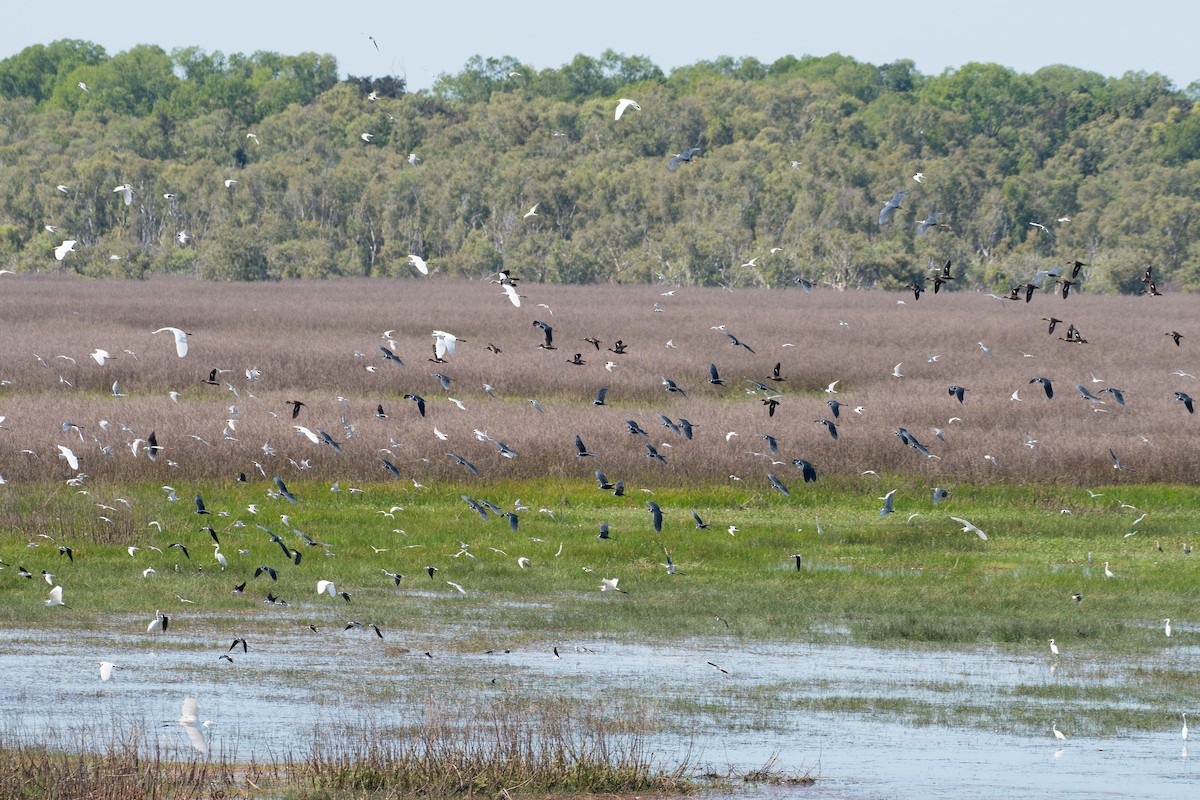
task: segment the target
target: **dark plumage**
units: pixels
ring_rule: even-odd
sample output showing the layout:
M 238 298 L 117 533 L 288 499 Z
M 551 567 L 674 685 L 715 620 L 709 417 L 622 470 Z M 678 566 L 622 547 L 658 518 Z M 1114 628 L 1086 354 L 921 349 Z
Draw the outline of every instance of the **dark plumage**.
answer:
M 797 458 L 792 462 L 796 467 L 800 469 L 804 482 L 815 482 L 817 479 L 817 474 L 814 465 L 805 459 Z
M 556 349 L 553 345 L 553 328 L 540 320 L 534 320 L 531 325 L 542 330 L 544 338 L 544 342 L 538 346 L 541 348 L 549 350 Z
M 674 155 L 669 161 L 668 166 L 669 171 L 675 171 L 681 163 L 690 162 L 701 153 L 701 148 L 698 147 L 686 148 L 683 152 Z
M 1047 378 L 1038 376 L 1029 381 L 1030 384 L 1036 383 L 1040 383 L 1042 386 L 1048 399 L 1053 398 L 1053 386 L 1051 380 Z
M 420 416 L 423 417 L 426 415 L 425 408 L 425 402 L 424 398 L 414 394 L 409 393 L 404 395 L 404 399 L 411 400 L 416 403 Z
M 956 398 L 961 405 L 964 401 L 964 395 L 967 389 L 957 385 L 953 385 L 948 388 L 948 394 Z

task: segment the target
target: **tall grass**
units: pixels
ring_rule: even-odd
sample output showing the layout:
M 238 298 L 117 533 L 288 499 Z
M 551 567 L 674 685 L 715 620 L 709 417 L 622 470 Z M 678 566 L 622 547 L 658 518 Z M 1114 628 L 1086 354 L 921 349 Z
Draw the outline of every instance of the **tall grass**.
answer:
M 7 799 L 122 800 L 151 797 L 209 797 L 386 798 L 499 796 L 561 794 L 685 794 L 697 788 L 686 759 L 670 767 L 659 766 L 645 747 L 645 725 L 610 718 L 602 707 L 581 710 L 559 702 L 540 709 L 512 700 L 499 702 L 481 714 L 471 715 L 461 709 L 432 704 L 421 722 L 405 729 L 385 729 L 368 721 L 317 730 L 307 752 L 290 752 L 265 763 L 240 761 L 232 754 L 180 759 L 158 746 L 136 727 L 117 734 L 97 753 L 92 730 L 75 742 L 28 743 L 27 738 L 0 732 L 0 775 Z
M 1172 395 L 1197 383 L 1172 371 L 1200 372 L 1192 350 L 1174 346 L 1164 329 L 1186 329 L 1197 310 L 1195 297 L 1036 297 L 1031 304 L 1002 303 L 971 292 L 912 296 L 874 292 L 690 289 L 662 298 L 659 287 L 528 287 L 522 308 L 510 307 L 491 284 L 479 282 L 338 282 L 268 285 L 213 285 L 178 279 L 116 284 L 9 275 L 0 309 L 9 326 L 0 360 L 0 412 L 6 416 L 0 475 L 16 481 L 62 480 L 73 474 L 56 455 L 58 443 L 74 447 L 93 481 L 231 479 L 240 472 L 296 474 L 291 458 L 326 480 L 362 481 L 387 477 L 378 459 L 382 448 L 405 475 L 425 482 L 466 476 L 445 453 L 458 452 L 480 467 L 481 479 L 586 478 L 598 466 L 615 476 L 657 486 L 729 480 L 729 475 L 761 481 L 771 464 L 756 433 L 772 433 L 782 445 L 777 460 L 807 457 L 822 475 L 857 475 L 866 469 L 975 483 L 1007 482 L 1190 481 L 1200 465 L 1196 421 Z M 773 418 L 747 390 L 750 380 L 765 381 L 776 361 L 782 364 L 781 405 Z M 292 398 L 308 403 L 296 423 L 326 430 L 344 446 L 341 454 L 297 436 L 284 401 Z M 446 364 L 429 364 L 433 329 L 449 330 L 466 340 Z M 1045 333 L 1049 314 L 1077 324 L 1090 343 L 1074 346 Z M 158 465 L 131 454 L 125 444 L 154 430 L 165 449 Z M 1075 384 L 1124 389 L 1128 406 L 1080 400 Z M 192 352 L 178 360 L 167 334 L 150 334 L 162 323 L 191 331 Z M 900 425 L 915 433 L 940 458 L 927 460 L 892 435 Z M 813 420 L 831 416 L 825 399 L 844 402 L 836 443 Z M 662 429 L 659 413 L 698 424 L 691 442 Z M 471 435 L 478 428 L 521 453 L 511 461 Z M 557 351 L 541 351 L 534 318 L 554 325 Z M 404 367 L 386 362 L 377 350 L 391 329 Z M 581 341 L 586 335 L 630 345 L 622 357 Z M 430 373 L 441 371 L 454 380 L 449 395 L 465 402 L 466 412 L 453 406 Z M 756 349 L 752 355 L 710 328 L 722 324 Z M 577 459 L 572 442 L 577 433 L 600 458 Z M 623 420 L 633 418 L 652 434 L 649 440 L 627 434 Z M 1039 375 L 1055 381 L 1053 400 L 1028 381 Z M 233 440 L 222 437 L 231 404 L 239 407 Z M 87 355 L 100 346 L 117 359 L 100 368 Z M 665 452 L 666 467 L 645 457 L 646 440 Z M 716 363 L 728 385 L 707 384 L 708 364 Z M 425 418 L 403 394 L 420 393 L 429 403 Z M 685 388 L 686 398 L 663 391 L 663 374 Z M 201 383 L 211 368 L 227 369 L 218 387 Z M 968 387 L 962 406 L 946 393 L 951 383 Z M 1109 447 L 1134 471 L 1113 473 Z M 590 403 L 600 385 L 610 387 L 606 407 Z M 64 420 L 80 423 L 84 436 L 60 430 Z M 247 381 L 247 368 L 261 369 L 261 381 Z M 577 350 L 588 364 L 566 364 Z M 352 439 L 342 427 L 342 416 L 356 429 Z M 166 398 L 169 391 L 182 392 L 178 406 Z M 127 397 L 112 397 L 113 380 Z M 836 379 L 838 395 L 822 391 Z M 904 379 L 890 376 L 899 361 Z M 373 417 L 383 403 L 388 419 Z M 434 439 L 435 425 L 450 439 Z M 278 455 L 262 454 L 267 441 Z

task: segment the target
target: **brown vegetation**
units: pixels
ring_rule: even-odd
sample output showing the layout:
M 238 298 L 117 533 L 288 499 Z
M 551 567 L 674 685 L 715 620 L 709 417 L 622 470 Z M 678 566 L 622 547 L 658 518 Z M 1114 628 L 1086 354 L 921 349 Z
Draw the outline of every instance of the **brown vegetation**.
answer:
M 669 287 L 529 287 L 521 309 L 510 306 L 497 285 L 482 282 L 350 281 L 276 285 L 208 284 L 179 278 L 133 283 L 99 283 L 57 278 L 5 276 L 0 309 L 7 328 L 0 369 L 3 424 L 0 474 L 11 481 L 66 479 L 75 474 L 57 455 L 56 444 L 73 448 L 91 479 L 175 481 L 234 478 L 238 473 L 299 476 L 287 459 L 310 462 L 309 477 L 325 481 L 390 480 L 379 455 L 420 481 L 471 477 L 445 453 L 457 452 L 479 468 L 481 479 L 547 476 L 589 480 L 597 467 L 611 477 L 669 486 L 736 476 L 760 483 L 769 469 L 798 482 L 790 459 L 806 458 L 824 475 L 857 475 L 868 469 L 971 481 L 1191 481 L 1200 463 L 1196 424 L 1173 393 L 1200 389 L 1173 370 L 1200 373 L 1190 342 L 1197 301 L 1187 297 L 1036 296 L 1029 304 L 964 293 L 931 295 L 836 291 L 684 289 L 663 297 Z M 433 329 L 448 330 L 465 340 L 445 364 L 431 363 Z M 133 455 L 126 443 L 154 431 L 164 451 L 157 464 Z M 1124 389 L 1125 408 L 1103 393 L 1103 406 L 1082 399 L 1073 385 Z M 178 359 L 169 335 L 150 332 L 167 324 L 191 333 L 189 356 Z M 325 430 L 344 447 L 342 453 L 297 435 L 294 424 Z M 783 393 L 771 417 L 748 381 L 762 381 Z M 694 442 L 663 429 L 659 413 L 697 425 Z M 815 421 L 832 417 L 826 399 L 843 402 L 837 442 Z M 893 434 L 903 425 L 939 458 L 924 458 Z M 405 366 L 387 362 L 378 350 L 390 328 Z M 477 428 L 521 454 L 510 460 L 471 434 Z M 536 318 L 553 325 L 555 350 L 540 349 Z M 781 444 L 774 467 L 757 432 L 774 435 Z M 754 356 L 712 329 L 721 324 L 755 349 Z M 1068 321 L 1081 330 L 1087 345 L 1060 340 Z M 572 440 L 577 433 L 599 458 L 576 458 Z M 87 356 L 98 346 L 116 357 L 102 368 Z M 1054 381 L 1053 400 L 1029 380 L 1039 375 Z M 709 363 L 716 363 L 727 386 L 707 385 Z M 651 434 L 647 439 L 627 433 L 625 419 L 634 419 Z M 428 416 L 421 418 L 406 392 L 425 397 Z M 688 396 L 666 393 L 661 376 L 674 379 Z M 647 441 L 664 453 L 666 466 L 646 457 Z M 968 388 L 962 405 L 946 392 L 953 383 Z M 590 402 L 601 385 L 610 387 L 604 408 Z M 1109 448 L 1134 472 L 1114 473 Z M 223 369 L 218 387 L 202 383 L 212 368 Z M 1054 335 L 1047 334 L 1046 315 L 1065 320 Z M 1185 333 L 1181 348 L 1162 335 L 1167 329 Z M 606 351 L 619 338 L 629 345 L 626 356 Z M 452 377 L 449 393 L 431 375 L 437 371 Z M 232 441 L 222 435 L 227 419 L 237 419 Z M 287 400 L 306 402 L 294 421 Z M 83 436 L 60 427 L 66 420 L 80 424 Z M 784 382 L 767 381 L 778 361 Z M 261 380 L 247 381 L 249 368 L 261 369 Z M 586 365 L 567 364 L 578 351 Z M 373 416 L 381 403 L 388 419 Z M 600 350 L 582 338 L 600 338 Z M 837 395 L 823 391 L 835 379 Z

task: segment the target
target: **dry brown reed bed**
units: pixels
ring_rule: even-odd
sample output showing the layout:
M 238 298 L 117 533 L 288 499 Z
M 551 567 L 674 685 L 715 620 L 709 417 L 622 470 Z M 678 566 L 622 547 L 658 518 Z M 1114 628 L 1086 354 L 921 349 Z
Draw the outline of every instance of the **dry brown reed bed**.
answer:
M 1171 375 L 1174 369 L 1200 375 L 1198 301 L 1191 296 L 1121 297 L 1037 295 L 1031 304 L 1000 302 L 973 291 L 923 296 L 874 292 L 684 289 L 663 297 L 670 287 L 528 286 L 522 309 L 512 308 L 493 283 L 436 280 L 229 285 L 165 278 L 140 283 L 92 282 L 59 277 L 5 276 L 0 308 L 6 331 L 0 361 L 2 433 L 0 474 L 11 481 L 65 479 L 74 473 L 56 456 L 58 443 L 73 447 L 90 478 L 114 481 L 228 479 L 240 472 L 299 476 L 287 458 L 310 461 L 308 476 L 324 481 L 388 480 L 378 459 L 382 447 L 404 474 L 425 481 L 471 477 L 444 454 L 456 451 L 477 465 L 484 478 L 589 478 L 597 466 L 614 478 L 664 485 L 738 477 L 759 483 L 768 469 L 795 477 L 791 464 L 771 464 L 759 432 L 780 440 L 779 461 L 808 458 L 823 475 L 857 475 L 865 470 L 922 475 L 931 480 L 1087 483 L 1116 480 L 1192 482 L 1200 464 L 1196 418 L 1172 397 L 1180 389 L 1200 397 L 1200 381 Z M 784 377 L 778 412 L 771 419 L 746 380 L 765 380 L 778 360 Z M 296 423 L 326 430 L 345 447 L 343 454 L 296 436 L 285 400 L 307 402 Z M 465 340 L 447 365 L 430 363 L 432 329 L 449 330 Z M 125 443 L 154 430 L 166 450 L 158 465 L 133 457 Z M 1124 389 L 1128 406 L 1081 400 L 1075 385 Z M 164 324 L 190 331 L 191 354 L 179 360 L 167 334 L 150 334 Z M 690 443 L 662 428 L 658 413 L 695 422 L 698 436 Z M 844 403 L 837 443 L 814 420 L 829 416 L 830 397 Z M 926 459 L 896 439 L 898 425 L 916 434 L 941 459 Z M 630 354 L 620 357 L 581 341 L 584 336 L 626 341 Z M 391 328 L 405 367 L 385 362 L 377 349 Z M 471 435 L 477 428 L 521 453 L 511 461 Z M 541 350 L 534 318 L 554 326 L 556 351 Z M 458 411 L 430 375 L 440 370 L 454 379 L 450 394 L 468 408 Z M 724 325 L 757 350 L 755 356 L 728 343 L 713 326 Z M 576 459 L 572 441 L 577 432 L 600 458 Z M 236 442 L 222 437 L 231 404 L 238 405 Z M 1040 374 L 1055 381 L 1052 401 L 1027 381 Z M 1058 339 L 1069 322 L 1090 341 L 1078 346 Z M 118 358 L 103 368 L 87 358 L 99 346 Z M 651 434 L 649 440 L 627 434 L 624 419 L 635 419 Z M 219 388 L 202 384 L 210 368 L 228 369 Z M 728 386 L 706 384 L 708 364 L 716 363 Z M 1110 446 L 1134 472 L 1114 473 L 1108 454 Z M 648 459 L 644 442 L 660 445 L 668 466 Z M 664 392 L 663 374 L 685 388 L 686 398 Z M 969 388 L 962 406 L 946 393 L 952 383 Z M 408 392 L 426 397 L 429 415 L 420 418 Z M 607 407 L 590 403 L 599 386 L 609 386 Z M 85 440 L 60 428 L 67 419 L 83 426 Z M 1052 336 L 1041 318 L 1053 315 L 1065 321 Z M 1163 334 L 1171 329 L 1185 333 L 1181 348 Z M 246 381 L 247 368 L 261 369 L 261 381 Z M 349 440 L 341 422 L 343 414 L 357 431 Z M 494 385 L 498 400 L 483 394 L 484 382 Z M 172 389 L 183 393 L 177 406 L 166 397 Z M 934 438 L 932 427 L 944 428 L 945 443 Z M 111 397 L 113 380 L 128 397 Z M 587 365 L 565 363 L 577 351 Z M 388 419 L 373 418 L 378 402 Z M 822 391 L 837 379 L 837 395 Z M 435 425 L 450 439 L 434 439 Z M 263 456 L 266 441 L 278 455 Z M 890 376 L 898 362 L 904 378 Z
M 98 731 L 81 727 L 75 740 L 30 744 L 25 737 L 0 735 L 0 776 L 6 798 L 93 800 L 127 800 L 150 797 L 366 797 L 377 798 L 624 794 L 680 795 L 698 786 L 688 775 L 691 768 L 687 760 L 668 768 L 656 765 L 643 740 L 650 721 L 609 716 L 601 706 L 579 712 L 564 701 L 540 709 L 516 700 L 503 701 L 477 713 L 432 703 L 423 720 L 397 731 L 360 721 L 329 728 L 317 727 L 308 751 L 290 752 L 266 762 L 238 760 L 236 754 L 221 752 L 182 758 L 165 749 L 136 725 L 97 747 Z

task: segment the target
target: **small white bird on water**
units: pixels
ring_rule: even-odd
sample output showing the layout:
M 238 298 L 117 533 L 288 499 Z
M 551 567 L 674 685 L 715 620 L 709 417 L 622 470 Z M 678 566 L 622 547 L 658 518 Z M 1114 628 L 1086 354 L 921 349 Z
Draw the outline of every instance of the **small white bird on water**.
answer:
M 1052 729 L 1054 737 L 1058 740 L 1064 740 L 1067 738 L 1056 726 L 1056 722 L 1052 722 Z

